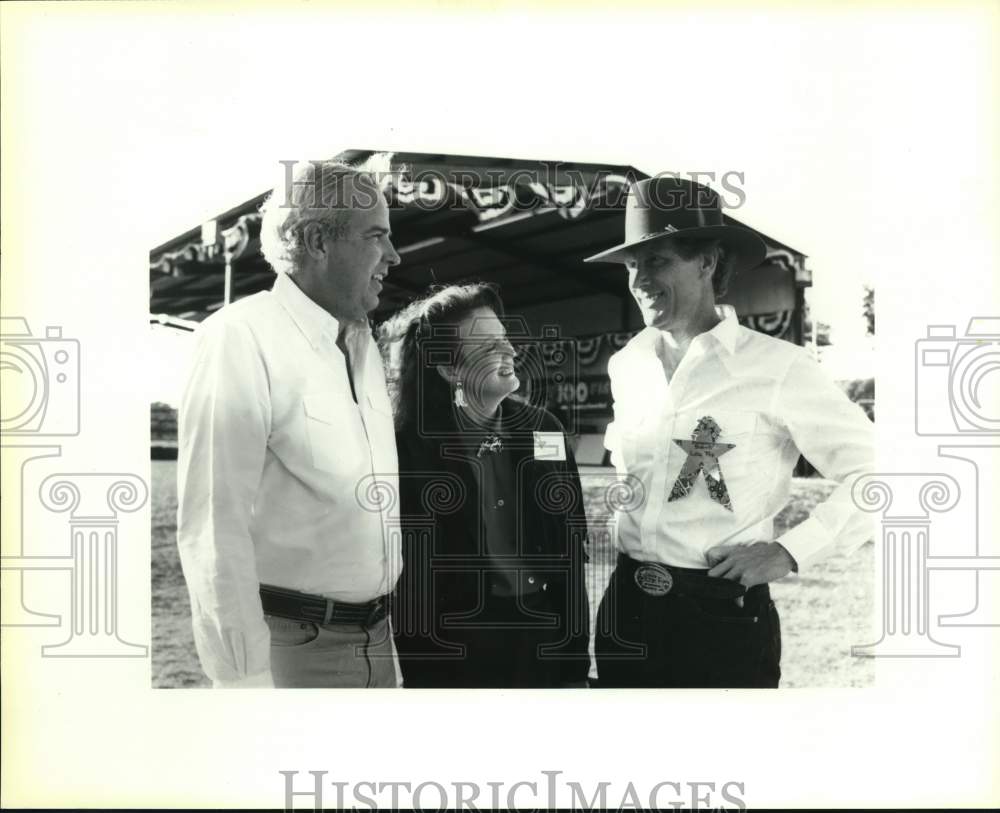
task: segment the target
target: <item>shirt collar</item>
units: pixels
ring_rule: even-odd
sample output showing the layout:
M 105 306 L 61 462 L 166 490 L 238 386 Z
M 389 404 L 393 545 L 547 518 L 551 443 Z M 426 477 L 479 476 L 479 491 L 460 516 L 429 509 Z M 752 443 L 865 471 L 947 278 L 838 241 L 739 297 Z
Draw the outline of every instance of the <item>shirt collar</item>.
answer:
M 289 313 L 299 328 L 314 347 L 319 350 L 325 336 L 336 343 L 342 323 L 307 296 L 286 273 L 279 273 L 272 289 L 274 294 Z M 352 323 L 344 323 L 345 337 L 360 327 L 363 323 Z
M 739 329 L 739 322 L 734 308 L 729 305 L 717 305 L 716 311 L 721 321 L 702 335 L 714 338 L 730 355 L 734 352 L 737 344 Z M 669 331 L 662 331 L 663 334 L 670 335 Z
M 739 322 L 734 308 L 729 305 L 719 305 L 716 309 L 722 320 L 708 333 L 716 338 L 719 343 L 731 354 L 735 351 L 739 332 Z

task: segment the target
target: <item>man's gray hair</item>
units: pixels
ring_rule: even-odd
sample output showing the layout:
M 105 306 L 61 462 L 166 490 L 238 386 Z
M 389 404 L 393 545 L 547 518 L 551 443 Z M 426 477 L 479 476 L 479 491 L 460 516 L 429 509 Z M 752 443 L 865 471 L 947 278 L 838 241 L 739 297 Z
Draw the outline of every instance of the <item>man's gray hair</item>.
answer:
M 340 239 L 347 234 L 350 210 L 374 207 L 389 177 L 391 154 L 381 153 L 373 156 L 362 164 L 352 165 L 337 161 L 282 161 L 282 178 L 260 207 L 262 216 L 260 237 L 262 254 L 277 273 L 289 273 L 301 266 L 305 256 L 304 230 L 309 223 L 319 223 L 332 239 Z

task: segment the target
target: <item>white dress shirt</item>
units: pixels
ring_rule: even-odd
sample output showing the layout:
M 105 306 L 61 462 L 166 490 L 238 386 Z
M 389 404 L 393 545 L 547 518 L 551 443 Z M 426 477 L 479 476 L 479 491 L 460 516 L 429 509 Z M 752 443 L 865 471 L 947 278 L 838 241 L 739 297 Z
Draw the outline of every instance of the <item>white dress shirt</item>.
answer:
M 258 584 L 264 583 L 350 602 L 366 602 L 393 590 L 401 566 L 397 524 L 390 515 L 395 500 L 386 501 L 382 511 L 370 486 L 375 478 L 394 495 L 398 489 L 398 468 L 392 416 L 379 354 L 366 324 L 343 325 L 358 401 L 354 402 L 343 353 L 336 345 L 340 323 L 305 295 L 291 279 L 280 273 L 272 290 L 248 297 L 211 316 L 198 328 L 193 368 L 179 413 L 178 546 L 190 597 L 196 645 L 204 670 L 217 686 L 270 686 L 269 631 L 263 617 Z
M 850 552 L 871 538 L 871 518 L 858 510 L 851 499 L 851 489 L 858 476 L 871 472 L 874 464 L 873 425 L 802 348 L 740 326 L 732 307 L 719 308 L 722 321 L 713 329 L 696 337 L 677 363 L 676 343 L 668 332 L 646 327 L 608 362 L 614 402 L 614 421 L 609 425 L 605 442 L 620 475 L 628 475 L 640 481 L 644 498 L 637 508 L 618 512 L 619 548 L 635 559 L 688 568 L 709 568 L 705 552 L 717 544 L 744 544 L 773 540 L 773 518 L 788 502 L 792 472 L 801 452 L 823 476 L 839 482 L 837 489 L 806 520 L 777 539 L 794 558 L 800 570 L 840 546 Z M 675 440 L 690 440 L 700 418 L 711 416 L 721 429 L 717 442 L 734 445 L 717 459 L 733 506 L 731 511 L 710 496 L 703 474 L 698 476 L 690 493 L 673 500 L 667 499 L 688 456 Z

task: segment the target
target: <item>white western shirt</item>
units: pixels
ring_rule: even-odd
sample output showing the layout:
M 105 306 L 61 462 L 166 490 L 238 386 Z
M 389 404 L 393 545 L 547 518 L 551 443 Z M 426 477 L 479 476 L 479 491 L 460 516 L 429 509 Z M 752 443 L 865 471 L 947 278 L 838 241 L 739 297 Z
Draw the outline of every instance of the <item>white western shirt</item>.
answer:
M 713 329 L 696 337 L 675 369 L 662 360 L 657 345 L 676 346 L 668 332 L 646 327 L 608 362 L 614 402 L 614 421 L 609 425 L 605 441 L 619 474 L 641 482 L 643 500 L 635 509 L 618 512 L 619 548 L 635 559 L 688 568 L 709 568 L 705 552 L 717 544 L 744 544 L 773 540 L 773 518 L 788 502 L 792 472 L 800 452 L 826 477 L 839 482 L 837 489 L 806 520 L 777 539 L 794 558 L 800 570 L 839 546 L 850 552 L 871 538 L 870 517 L 857 510 L 850 493 L 858 476 L 871 472 L 874 464 L 873 425 L 862 412 L 800 347 L 740 326 L 732 308 L 724 305 L 719 311 L 723 320 Z M 732 512 L 710 497 L 703 473 L 697 477 L 691 492 L 670 502 L 668 498 L 688 455 L 674 440 L 690 440 L 701 417 L 712 417 L 722 431 L 717 441 L 734 445 L 717 459 L 732 503 Z
M 379 505 L 379 496 L 398 492 L 398 468 L 392 416 L 379 354 L 366 324 L 343 325 L 358 401 L 353 400 L 344 355 L 336 345 L 340 323 L 305 295 L 288 276 L 280 273 L 272 290 L 253 295 L 223 309 L 199 326 L 193 368 L 179 412 L 178 546 L 190 597 L 196 645 L 204 670 L 217 686 L 270 686 L 269 635 L 259 596 L 260 582 L 349 602 L 366 602 L 392 591 L 400 570 L 399 538 L 393 518 L 395 496 Z M 371 488 L 376 478 L 382 491 Z

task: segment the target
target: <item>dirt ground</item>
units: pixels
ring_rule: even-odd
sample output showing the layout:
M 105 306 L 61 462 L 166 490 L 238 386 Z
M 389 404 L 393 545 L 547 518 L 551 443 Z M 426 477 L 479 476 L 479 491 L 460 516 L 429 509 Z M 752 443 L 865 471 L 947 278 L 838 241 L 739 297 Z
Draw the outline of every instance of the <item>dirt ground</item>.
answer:
M 874 661 L 850 656 L 851 645 L 868 643 L 873 606 L 874 578 L 873 544 L 867 544 L 851 557 L 833 556 L 805 572 L 772 585 L 771 592 L 780 613 L 783 639 L 781 687 L 863 687 L 873 685 Z M 152 671 L 154 688 L 202 687 L 209 685 L 199 666 L 192 635 L 188 598 L 176 548 L 176 461 L 153 460 L 152 465 L 153 506 L 152 529 Z M 777 534 L 796 524 L 834 488 L 832 483 L 818 479 L 794 480 L 790 504 L 777 519 Z M 592 539 L 587 581 L 593 615 L 614 565 L 615 552 L 609 544 Z M 607 512 L 602 496 L 604 476 L 595 470 L 582 472 L 590 525 L 600 525 Z

